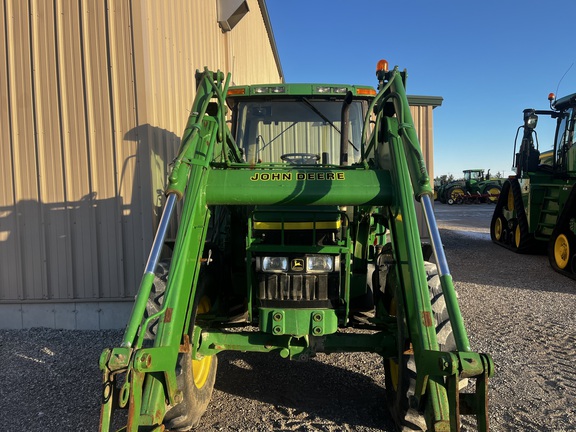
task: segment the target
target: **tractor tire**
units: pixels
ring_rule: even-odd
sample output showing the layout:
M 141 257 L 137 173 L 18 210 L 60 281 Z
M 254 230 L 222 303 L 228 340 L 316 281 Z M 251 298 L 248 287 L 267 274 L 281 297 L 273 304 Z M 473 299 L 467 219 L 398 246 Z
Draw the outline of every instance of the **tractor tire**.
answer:
M 576 188 L 573 188 L 558 219 L 548 243 L 548 256 L 551 267 L 557 272 L 576 280 L 576 235 L 573 230 L 576 225 Z
M 484 195 L 488 195 L 486 198 L 486 202 L 489 203 L 495 204 L 498 200 L 502 189 L 499 185 L 489 185 L 484 189 L 483 194 Z
M 145 319 L 155 314 L 161 310 L 163 304 L 167 281 L 168 273 L 170 265 L 170 260 L 163 260 L 158 263 L 156 270 L 155 276 L 150 295 L 148 299 L 144 316 Z M 155 318 L 145 330 L 145 336 L 142 347 L 152 347 L 157 333 L 158 328 L 159 318 Z
M 570 269 L 569 265 L 572 257 L 571 256 L 574 252 L 570 245 L 570 239 L 569 241 L 570 234 L 556 232 L 551 238 L 549 244 L 549 259 L 552 267 L 557 271 L 566 271 Z
M 206 356 L 199 360 L 192 359 L 192 349 L 187 353 L 183 353 L 179 354 L 177 369 L 177 380 L 178 388 L 183 390 L 183 398 L 182 402 L 170 408 L 165 414 L 164 423 L 167 429 L 171 431 L 187 431 L 197 426 L 202 416 L 205 412 L 211 399 L 216 378 L 217 364 L 217 355 Z M 193 317 L 209 308 L 206 304 L 207 297 L 203 297 L 199 305 L 195 304 L 193 312 Z
M 446 204 L 446 197 L 445 190 L 442 188 L 441 190 L 440 188 L 437 194 L 437 198 L 440 203 L 445 204 Z
M 412 431 L 426 431 L 427 427 L 423 411 L 419 407 L 413 406 L 417 374 L 415 361 L 410 342 L 404 314 L 403 307 L 398 307 L 395 284 L 389 280 L 386 285 L 384 296 L 384 301 L 389 314 L 396 317 L 398 329 L 398 353 L 396 357 L 384 360 L 386 396 L 388 407 L 399 431 L 405 432 Z M 429 291 L 436 328 L 437 340 L 441 351 L 456 351 L 456 344 L 452 332 L 452 328 L 449 318 L 436 266 L 434 263 L 425 262 Z M 464 380 L 460 384 L 461 389 L 468 382 Z
M 454 186 L 447 190 L 446 195 L 446 202 L 450 205 L 457 203 L 461 203 L 465 194 L 465 192 L 463 188 L 459 186 Z
M 193 360 L 192 355 L 192 349 L 187 352 L 178 354 L 176 373 L 178 389 L 182 391 L 182 402 L 168 407 L 163 423 L 169 431 L 187 431 L 197 426 L 211 399 L 215 381 L 217 368 L 217 356 L 206 356 L 200 360 Z M 159 311 L 162 307 L 168 279 L 169 261 L 161 261 L 158 266 L 156 275 L 146 309 L 145 318 Z M 198 313 L 208 312 L 210 306 L 210 301 L 208 297 L 202 295 L 203 289 L 203 273 L 201 269 L 198 286 L 198 294 L 193 306 L 191 319 L 194 323 Z M 146 334 L 143 346 L 152 346 L 157 332 L 158 319 L 155 319 L 146 330 Z M 193 325 L 191 325 L 189 336 L 192 340 Z

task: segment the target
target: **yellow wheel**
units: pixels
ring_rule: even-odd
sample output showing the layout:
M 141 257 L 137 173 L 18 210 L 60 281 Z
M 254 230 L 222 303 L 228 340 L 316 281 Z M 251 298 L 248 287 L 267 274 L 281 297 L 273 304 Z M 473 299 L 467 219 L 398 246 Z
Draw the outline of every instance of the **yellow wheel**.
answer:
M 488 195 L 487 200 L 490 203 L 496 203 L 498 200 L 501 191 L 500 187 L 496 186 L 491 186 L 487 188 L 486 188 L 484 192 L 484 193 Z
M 564 234 L 560 234 L 555 240 L 554 245 L 554 256 L 555 262 L 559 269 L 565 269 L 568 264 L 570 256 L 570 250 L 569 243 L 567 238 Z
M 192 360 L 192 366 L 194 381 L 195 386 L 200 389 L 205 385 L 211 372 L 213 356 L 206 356 L 201 360 Z
M 447 203 L 451 205 L 458 202 L 465 194 L 464 189 L 456 186 L 451 188 L 448 192 L 448 196 Z
M 199 360 L 192 360 L 192 366 L 193 378 L 195 386 L 200 389 L 205 385 L 211 372 L 213 356 L 206 356 Z M 197 311 L 200 314 L 208 312 L 210 309 L 210 302 L 209 297 L 203 296 L 199 303 Z
M 518 248 L 520 247 L 521 239 L 521 233 L 520 226 L 521 225 L 517 224 L 514 235 L 514 243 L 517 249 Z
M 494 225 L 494 238 L 498 241 L 500 241 L 502 237 L 503 229 L 502 219 L 499 217 L 498 217 L 495 222 Z
M 514 198 L 512 189 L 511 187 L 508 191 L 507 202 L 507 210 L 512 211 L 514 210 Z

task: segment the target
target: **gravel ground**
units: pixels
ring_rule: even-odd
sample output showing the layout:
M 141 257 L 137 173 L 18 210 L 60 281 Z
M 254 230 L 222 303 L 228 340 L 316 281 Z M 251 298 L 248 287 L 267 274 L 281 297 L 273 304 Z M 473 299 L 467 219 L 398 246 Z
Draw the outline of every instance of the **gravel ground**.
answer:
M 518 256 L 491 243 L 487 229 L 493 208 L 487 205 L 451 206 L 437 204 L 436 212 L 451 271 L 459 294 L 460 304 L 473 350 L 490 353 L 496 363 L 496 374 L 490 383 L 490 418 L 492 431 L 576 431 L 576 317 L 576 282 L 559 275 L 551 270 L 545 256 Z M 379 356 L 362 354 L 323 355 L 304 363 L 287 361 L 275 356 L 256 354 L 224 353 L 219 356 L 219 368 L 212 402 L 198 430 L 209 431 L 263 431 L 272 430 L 295 431 L 393 431 L 384 404 L 383 370 Z M 5 431 L 94 431 L 99 426 L 100 378 L 98 359 L 103 348 L 118 345 L 123 331 L 67 331 L 43 329 L 18 331 L 0 330 L 0 362 L 3 370 L 0 391 L 0 423 Z

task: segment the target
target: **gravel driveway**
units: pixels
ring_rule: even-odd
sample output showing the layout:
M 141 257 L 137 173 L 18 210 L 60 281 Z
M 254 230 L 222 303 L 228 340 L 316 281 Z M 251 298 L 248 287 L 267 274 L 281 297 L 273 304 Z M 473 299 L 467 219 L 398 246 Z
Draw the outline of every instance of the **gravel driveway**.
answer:
M 486 205 L 451 206 L 436 204 L 436 212 L 451 271 L 459 294 L 460 304 L 473 350 L 490 353 L 495 360 L 496 374 L 490 383 L 490 417 L 492 431 L 576 431 L 576 282 L 552 272 L 545 256 L 519 256 L 491 243 L 487 230 L 494 206 Z M 203 431 L 263 431 L 272 430 L 295 431 L 393 431 L 384 404 L 383 370 L 379 356 L 366 354 L 322 355 L 305 363 L 287 361 L 275 356 L 256 354 L 222 353 L 219 357 L 219 368 L 213 400 L 199 428 Z M 0 330 L 0 363 L 2 367 L 0 393 L 0 423 L 5 431 L 95 431 L 99 422 L 100 378 L 98 359 L 103 347 L 118 345 L 123 331 L 69 331 L 33 329 L 21 331 Z

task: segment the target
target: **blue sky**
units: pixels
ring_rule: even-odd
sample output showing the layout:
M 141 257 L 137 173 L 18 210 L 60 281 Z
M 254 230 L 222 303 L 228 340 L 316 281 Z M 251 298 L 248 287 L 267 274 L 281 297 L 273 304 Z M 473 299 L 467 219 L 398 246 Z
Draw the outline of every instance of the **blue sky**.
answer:
M 361 0 L 350 1 L 338 0 L 266 0 L 286 82 L 326 82 L 371 85 L 376 86 L 375 65 L 380 58 L 386 58 L 390 64 L 408 70 L 407 93 L 414 95 L 442 96 L 444 104 L 434 110 L 434 175 L 451 174 L 459 178 L 465 168 L 482 168 L 511 175 L 514 138 L 525 108 L 548 109 L 548 93 L 553 92 L 560 96 L 576 92 L 576 47 L 574 32 L 576 20 L 576 0 L 489 0 L 481 1 L 459 0 L 406 0 L 393 2 Z M 552 144 L 554 126 L 549 118 L 542 117 L 537 128 L 541 150 L 549 149 Z

